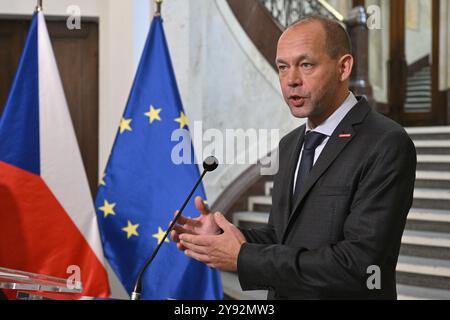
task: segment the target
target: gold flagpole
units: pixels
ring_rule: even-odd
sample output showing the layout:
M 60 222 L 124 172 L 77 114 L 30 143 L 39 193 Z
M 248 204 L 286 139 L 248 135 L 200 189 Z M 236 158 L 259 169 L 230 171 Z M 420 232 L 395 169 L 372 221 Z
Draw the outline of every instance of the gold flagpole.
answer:
M 35 10 L 35 12 L 39 12 L 43 10 L 42 0 L 38 0 L 37 3 Z
M 161 16 L 161 8 L 163 0 L 155 0 L 156 6 L 155 16 Z

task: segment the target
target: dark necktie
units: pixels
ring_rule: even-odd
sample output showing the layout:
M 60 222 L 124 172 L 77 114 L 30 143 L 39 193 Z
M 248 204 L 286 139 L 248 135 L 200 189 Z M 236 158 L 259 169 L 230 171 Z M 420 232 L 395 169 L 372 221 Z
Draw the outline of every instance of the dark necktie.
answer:
M 294 206 L 300 194 L 306 183 L 309 174 L 313 166 L 314 158 L 315 154 L 315 150 L 327 137 L 326 135 L 316 132 L 310 132 L 305 135 L 302 156 L 297 176 L 296 182 L 295 189 L 292 199 L 292 207 Z

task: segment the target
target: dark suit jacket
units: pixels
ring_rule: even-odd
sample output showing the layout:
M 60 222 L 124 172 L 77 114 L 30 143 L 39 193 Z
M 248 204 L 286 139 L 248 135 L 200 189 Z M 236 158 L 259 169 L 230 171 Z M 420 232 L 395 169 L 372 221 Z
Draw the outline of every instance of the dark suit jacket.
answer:
M 396 123 L 371 109 L 364 98 L 358 98 L 359 102 L 347 115 L 339 125 L 326 145 L 308 177 L 308 181 L 294 207 L 290 205 L 295 171 L 304 136 L 305 126 L 301 126 L 283 138 L 279 145 L 279 170 L 274 179 L 271 211 L 268 225 L 260 229 L 242 230 L 248 242 L 242 246 L 238 259 L 238 274 L 242 290 L 269 290 L 268 299 L 397 299 L 395 272 L 401 240 L 409 210 L 412 204 L 416 165 L 416 152 L 413 143 L 403 128 Z M 367 268 L 374 265 L 381 269 L 381 290 L 368 290 L 367 280 L 374 272 Z M 351 137 L 339 137 L 349 133 Z

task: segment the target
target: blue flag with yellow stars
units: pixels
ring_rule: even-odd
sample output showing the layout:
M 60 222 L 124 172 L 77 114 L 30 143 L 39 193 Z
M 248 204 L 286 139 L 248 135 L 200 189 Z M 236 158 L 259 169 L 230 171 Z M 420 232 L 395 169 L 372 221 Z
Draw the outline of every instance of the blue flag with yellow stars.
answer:
M 189 135 L 187 119 L 184 113 L 173 70 L 160 16 L 154 16 L 150 30 L 133 85 L 106 169 L 101 181 L 95 203 L 105 255 L 114 271 L 128 292 L 132 292 L 139 270 L 161 240 L 175 212 L 182 204 L 200 175 L 198 167 L 193 160 L 186 164 L 179 164 L 171 158 L 174 148 L 179 142 L 172 139 L 172 133 L 177 130 Z M 155 259 L 144 274 L 142 282 L 142 299 L 221 299 L 223 295 L 219 273 L 203 264 L 185 256 L 168 236 Z M 193 200 L 197 195 L 205 199 L 204 186 L 200 185 L 184 212 L 187 215 L 198 215 Z M 189 142 L 191 159 L 195 159 L 192 144 Z

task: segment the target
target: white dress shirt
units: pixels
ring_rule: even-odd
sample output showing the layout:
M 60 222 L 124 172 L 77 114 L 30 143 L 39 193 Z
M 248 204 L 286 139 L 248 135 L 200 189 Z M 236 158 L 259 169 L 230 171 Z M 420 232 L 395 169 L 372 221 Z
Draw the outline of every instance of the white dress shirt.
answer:
M 347 98 L 339 108 L 329 117 L 320 125 L 313 129 L 309 125 L 309 121 L 306 122 L 305 135 L 311 131 L 320 133 L 327 136 L 321 144 L 315 149 L 314 160 L 313 165 L 315 164 L 321 153 L 328 142 L 331 136 L 341 122 L 350 111 L 358 102 L 358 101 L 352 92 L 350 92 Z M 293 191 L 294 193 L 298 173 L 303 151 L 303 145 L 300 153 L 295 173 Z

